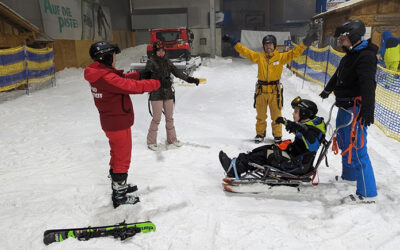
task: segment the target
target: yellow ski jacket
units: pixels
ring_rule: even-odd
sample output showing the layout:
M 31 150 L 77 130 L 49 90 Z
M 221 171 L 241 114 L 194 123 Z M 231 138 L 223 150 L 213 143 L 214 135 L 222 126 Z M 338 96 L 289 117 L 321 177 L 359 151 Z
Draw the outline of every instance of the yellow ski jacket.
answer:
M 279 80 L 281 77 L 282 70 L 284 65 L 290 62 L 295 58 L 301 55 L 307 47 L 302 43 L 297 47 L 286 52 L 281 53 L 276 49 L 270 54 L 260 52 L 256 52 L 246 47 L 239 42 L 233 47 L 237 52 L 247 58 L 251 61 L 258 64 L 258 80 L 267 82 Z
M 387 69 L 394 71 L 397 71 L 400 59 L 400 44 L 395 47 L 390 48 L 386 48 L 386 50 L 384 56 L 384 61 Z

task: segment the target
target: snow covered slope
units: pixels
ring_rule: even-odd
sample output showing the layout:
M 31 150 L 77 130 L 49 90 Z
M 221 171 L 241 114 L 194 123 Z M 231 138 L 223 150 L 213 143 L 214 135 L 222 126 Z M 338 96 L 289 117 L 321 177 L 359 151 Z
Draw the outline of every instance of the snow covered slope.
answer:
M 255 110 L 252 106 L 257 67 L 244 59 L 227 59 L 217 58 L 203 64 L 193 76 L 207 78 L 207 83 L 194 87 L 176 84 L 175 122 L 178 138 L 187 144 L 178 149 L 153 152 L 146 148 L 146 136 L 151 117 L 147 108 L 147 95 L 132 95 L 135 112 L 135 123 L 133 127 L 133 155 L 128 181 L 138 185 L 141 202 L 133 206 L 122 206 L 114 210 L 111 203 L 110 181 L 107 177 L 108 173 L 109 149 L 108 142 L 101 128 L 88 83 L 83 78 L 83 69 L 68 69 L 57 73 L 57 86 L 0 104 L 0 147 L 1 151 L 0 172 L 0 221 L 1 249 L 378 249 L 396 249 L 400 243 L 399 179 L 400 175 L 400 143 L 388 138 L 374 125 L 369 130 L 369 151 L 376 177 L 379 195 L 377 205 L 340 205 L 339 199 L 356 191 L 353 185 L 334 182 L 334 176 L 341 173 L 341 157 L 329 154 L 330 168 L 320 167 L 320 183 L 317 187 L 305 186 L 300 193 L 291 188 L 281 188 L 268 195 L 233 195 L 222 191 L 221 183 L 224 173 L 218 161 L 218 152 L 222 149 L 231 157 L 256 147 L 250 140 L 255 136 Z M 99 238 L 84 242 L 71 239 L 45 247 L 41 239 L 45 229 L 108 225 L 124 221 L 131 222 L 150 220 L 157 226 L 157 232 L 138 235 L 124 242 L 108 238 Z M 315 101 L 319 107 L 319 114 L 326 117 L 333 100 L 332 96 L 323 102 L 318 96 L 321 87 L 301 80 L 285 69 L 282 78 L 285 99 L 283 115 L 291 119 L 292 110 L 289 103 L 297 95 Z M 124 51 L 119 56 L 118 68 L 128 69 L 131 61 L 141 54 L 142 48 L 135 47 Z M 164 143 L 166 137 L 164 120 L 161 122 L 158 141 Z M 272 139 L 271 127 L 267 127 L 267 138 Z M 283 138 L 292 138 L 285 130 Z

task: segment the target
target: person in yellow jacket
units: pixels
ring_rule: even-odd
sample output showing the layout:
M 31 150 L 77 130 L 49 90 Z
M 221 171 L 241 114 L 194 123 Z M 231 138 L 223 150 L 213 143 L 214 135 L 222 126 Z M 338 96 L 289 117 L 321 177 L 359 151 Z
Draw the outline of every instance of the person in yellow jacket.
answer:
M 255 144 L 264 141 L 267 125 L 266 121 L 267 117 L 267 109 L 269 106 L 272 123 L 271 125 L 275 143 L 281 142 L 282 132 L 282 125 L 275 122 L 276 119 L 281 116 L 281 111 L 283 103 L 283 90 L 280 81 L 282 71 L 284 65 L 289 63 L 295 58 L 301 55 L 305 49 L 317 40 L 316 26 L 312 26 L 306 37 L 300 45 L 293 49 L 282 53 L 276 49 L 277 41 L 275 36 L 271 35 L 265 36 L 262 41 L 264 52 L 256 52 L 244 46 L 238 40 L 226 34 L 221 38 L 225 42 L 230 42 L 234 49 L 240 54 L 244 56 L 253 62 L 258 64 L 258 80 L 256 85 L 255 98 L 255 106 L 257 115 Z
M 392 37 L 386 40 L 386 48 L 384 56 L 384 61 L 387 69 L 394 71 L 397 71 L 398 69 L 400 58 L 400 44 L 396 38 Z

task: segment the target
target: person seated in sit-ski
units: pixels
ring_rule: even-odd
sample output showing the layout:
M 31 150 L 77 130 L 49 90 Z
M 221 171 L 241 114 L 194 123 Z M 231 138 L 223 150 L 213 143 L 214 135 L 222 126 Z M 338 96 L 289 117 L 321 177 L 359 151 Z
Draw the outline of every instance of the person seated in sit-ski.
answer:
M 240 153 L 238 157 L 233 159 L 229 158 L 222 150 L 219 153 L 219 159 L 228 177 L 235 177 L 235 168 L 238 178 L 243 173 L 255 169 L 249 163 L 255 163 L 259 165 L 268 165 L 293 174 L 298 175 L 305 174 L 312 170 L 313 161 L 321 143 L 325 139 L 326 127 L 323 118 L 316 116 L 318 109 L 315 103 L 309 100 L 303 99 L 297 97 L 290 103 L 294 110 L 293 115 L 293 121 L 289 121 L 282 117 L 277 118 L 276 122 L 285 125 L 287 131 L 296 135 L 293 142 L 290 140 L 286 140 L 277 145 L 273 144 L 259 147 L 247 153 Z

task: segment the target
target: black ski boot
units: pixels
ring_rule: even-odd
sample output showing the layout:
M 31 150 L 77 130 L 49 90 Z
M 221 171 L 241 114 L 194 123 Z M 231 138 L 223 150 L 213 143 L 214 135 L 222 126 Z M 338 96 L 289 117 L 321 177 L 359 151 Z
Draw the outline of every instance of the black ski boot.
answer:
M 264 141 L 265 136 L 259 135 L 257 134 L 254 139 L 254 141 L 257 145 L 258 144 Z
M 126 184 L 127 174 L 128 173 L 124 173 L 116 174 L 112 173 L 111 178 L 112 176 L 112 185 L 111 183 L 112 189 L 112 199 L 114 208 L 116 208 L 121 205 L 125 205 L 128 204 L 132 205 L 135 204 L 140 201 L 138 197 L 132 196 L 127 196 L 128 190 L 128 185 Z
M 128 185 L 127 193 L 132 193 L 137 191 L 138 190 L 137 185 L 132 185 L 128 183 L 127 185 Z M 109 176 L 108 176 L 110 179 L 113 173 L 111 168 L 109 171 Z
M 232 159 L 228 157 L 226 153 L 221 150 L 219 153 L 219 159 L 222 166 L 227 174 L 228 177 L 235 177 L 234 172 L 234 170 L 232 169 L 228 172 L 227 172 L 230 166 Z

